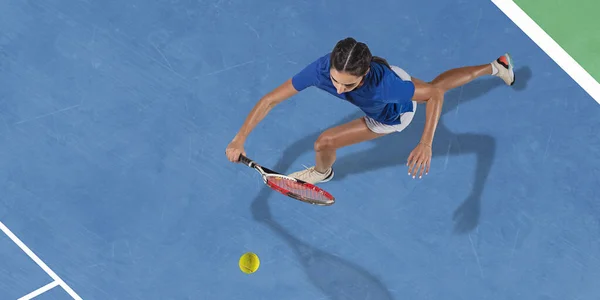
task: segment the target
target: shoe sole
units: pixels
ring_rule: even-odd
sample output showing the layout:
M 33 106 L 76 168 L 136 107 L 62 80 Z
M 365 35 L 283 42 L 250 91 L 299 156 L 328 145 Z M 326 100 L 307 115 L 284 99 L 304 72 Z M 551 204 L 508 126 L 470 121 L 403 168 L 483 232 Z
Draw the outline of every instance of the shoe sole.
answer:
M 507 58 L 508 62 L 508 66 L 506 66 L 508 70 L 508 71 L 512 78 L 512 82 L 509 84 L 507 85 L 511 86 L 514 85 L 514 84 L 516 80 L 516 76 L 514 73 L 513 61 L 511 55 L 508 53 L 507 52 L 504 56 Z M 502 64 L 503 65 L 499 60 L 498 63 Z
M 320 183 L 324 183 L 329 181 L 333 179 L 334 175 L 334 172 L 332 168 L 331 174 L 327 177 L 321 181 L 317 182 Z
M 508 52 L 506 55 L 508 59 L 509 63 L 509 72 L 512 76 L 512 83 L 511 81 L 510 86 L 514 85 L 514 84 L 516 80 L 516 75 L 514 73 L 513 61 L 511 56 Z
M 329 181 L 333 179 L 334 175 L 334 172 L 332 168 L 331 174 L 324 179 L 313 184 L 315 185 L 320 183 L 324 183 Z M 294 177 L 290 174 L 286 176 L 288 176 L 296 179 L 301 181 L 302 182 L 308 182 Z

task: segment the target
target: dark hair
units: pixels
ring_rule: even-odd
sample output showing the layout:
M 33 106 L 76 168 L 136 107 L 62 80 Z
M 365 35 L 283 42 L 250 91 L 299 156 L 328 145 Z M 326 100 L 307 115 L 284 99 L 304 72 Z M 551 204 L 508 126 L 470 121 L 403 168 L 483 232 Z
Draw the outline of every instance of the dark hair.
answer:
M 355 76 L 364 76 L 370 67 L 371 62 L 382 64 L 391 69 L 391 67 L 387 61 L 381 57 L 373 56 L 372 55 L 367 45 L 364 43 L 356 41 L 354 38 L 349 37 L 337 42 L 330 56 L 331 65 L 335 70 L 348 73 Z

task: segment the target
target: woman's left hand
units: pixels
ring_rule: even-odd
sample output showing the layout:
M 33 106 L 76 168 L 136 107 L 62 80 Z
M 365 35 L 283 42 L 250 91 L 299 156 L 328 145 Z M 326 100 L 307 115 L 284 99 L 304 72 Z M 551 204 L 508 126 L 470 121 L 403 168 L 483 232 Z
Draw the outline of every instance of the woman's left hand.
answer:
M 422 178 L 423 172 L 427 175 L 429 171 L 432 154 L 432 150 L 430 145 L 420 142 L 410 154 L 408 158 L 407 165 L 409 167 L 408 174 L 413 176 L 413 178 L 416 178 L 417 172 L 418 174 L 420 171 L 419 178 Z

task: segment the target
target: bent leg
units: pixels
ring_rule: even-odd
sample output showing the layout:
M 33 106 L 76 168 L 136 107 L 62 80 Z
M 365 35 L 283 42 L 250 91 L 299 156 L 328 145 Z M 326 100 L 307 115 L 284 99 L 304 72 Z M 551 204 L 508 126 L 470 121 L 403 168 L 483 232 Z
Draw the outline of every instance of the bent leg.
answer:
M 316 159 L 316 163 L 315 170 L 322 173 L 328 171 L 332 166 L 336 158 L 336 150 L 348 146 L 370 140 L 386 135 L 385 133 L 376 133 L 369 129 L 364 118 L 360 118 L 339 126 L 331 128 L 322 133 L 315 143 Z
M 364 117 L 349 122 L 329 129 L 323 132 L 317 139 L 314 145 L 314 149 L 316 153 L 316 166 L 290 174 L 289 176 L 314 184 L 329 181 L 333 176 L 333 172 L 332 167 L 336 159 L 336 150 L 347 146 L 378 138 L 396 131 L 394 126 L 389 126 L 389 130 L 385 131 L 373 130 L 373 124 L 368 125 Z

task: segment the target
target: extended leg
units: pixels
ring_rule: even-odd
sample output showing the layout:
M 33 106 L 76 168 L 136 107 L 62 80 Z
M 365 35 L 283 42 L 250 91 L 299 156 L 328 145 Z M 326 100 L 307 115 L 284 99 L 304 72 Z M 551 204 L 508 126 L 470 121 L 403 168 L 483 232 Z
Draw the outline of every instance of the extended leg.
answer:
M 475 66 L 470 66 L 452 69 L 441 74 L 429 83 L 444 91 L 445 92 L 468 83 L 482 76 L 489 75 L 494 75 L 504 80 L 507 85 L 514 85 L 515 77 L 513 70 L 513 66 L 511 58 L 509 54 L 505 54 L 491 63 Z
M 445 92 L 455 88 L 466 84 L 482 76 L 492 74 L 492 68 L 491 64 L 485 64 L 487 65 L 470 66 L 452 69 L 445 72 L 436 77 L 436 78 L 430 83 L 440 88 Z

